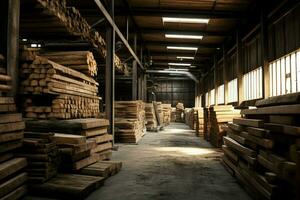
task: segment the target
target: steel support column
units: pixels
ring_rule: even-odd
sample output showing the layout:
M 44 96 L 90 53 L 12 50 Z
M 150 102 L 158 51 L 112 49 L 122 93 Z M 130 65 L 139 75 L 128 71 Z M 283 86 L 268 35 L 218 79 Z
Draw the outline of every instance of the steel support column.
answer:
M 226 74 L 227 70 L 226 71 L 227 63 L 227 59 L 225 45 L 223 45 L 223 76 L 224 92 L 224 103 L 226 106 L 227 102 L 228 91 L 228 87 L 227 83 L 228 85 L 227 72 Z
M 132 67 L 132 100 L 137 100 L 138 98 L 138 76 L 137 61 L 135 60 L 133 60 Z M 134 36 L 134 40 L 133 49 L 136 54 L 137 51 L 137 35 L 135 31 Z
M 268 34 L 267 19 L 267 15 L 264 11 L 264 3 L 262 0 L 261 9 L 261 20 L 260 25 L 261 23 L 261 39 L 262 57 L 263 75 L 263 96 L 264 98 L 268 98 L 270 95 L 270 89 L 269 85 L 270 77 L 269 70 L 268 51 Z
M 10 92 L 13 97 L 16 97 L 18 89 L 18 70 L 19 42 L 19 28 L 20 6 L 20 1 L 18 0 L 9 0 L 8 3 L 8 16 L 7 37 L 7 68 L 8 76 L 9 74 L 12 78 L 11 84 L 12 88 L 11 92 Z
M 243 101 L 244 99 L 243 88 L 243 74 L 242 57 L 242 50 L 241 39 L 241 35 L 239 30 L 237 30 L 236 34 L 236 38 L 237 56 L 237 69 L 238 87 L 238 102 L 239 106 Z
M 109 133 L 113 135 L 113 139 L 114 137 L 114 99 L 115 93 L 114 95 L 115 83 L 115 68 L 114 63 L 115 43 L 115 32 L 113 28 L 110 24 L 107 24 L 106 33 L 106 45 L 107 51 L 106 60 L 105 81 L 105 105 L 106 118 L 110 121 L 109 132 Z M 109 10 L 110 15 L 114 20 L 114 0 L 110 0 Z

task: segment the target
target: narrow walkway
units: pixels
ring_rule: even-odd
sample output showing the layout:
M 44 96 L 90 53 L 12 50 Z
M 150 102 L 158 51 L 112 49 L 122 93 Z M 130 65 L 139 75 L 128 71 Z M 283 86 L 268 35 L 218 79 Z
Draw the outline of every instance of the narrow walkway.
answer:
M 194 131 L 190 130 L 185 124 L 172 123 L 170 126 L 166 127 L 164 131 L 147 133 L 138 145 L 127 145 L 119 144 L 119 152 L 114 152 L 113 160 L 118 160 L 123 161 L 123 167 L 121 172 L 115 176 L 108 179 L 103 187 L 93 193 L 87 200 L 187 200 L 250 200 L 250 198 L 219 162 L 220 151 L 213 148 L 207 142 L 202 139 L 195 137 Z

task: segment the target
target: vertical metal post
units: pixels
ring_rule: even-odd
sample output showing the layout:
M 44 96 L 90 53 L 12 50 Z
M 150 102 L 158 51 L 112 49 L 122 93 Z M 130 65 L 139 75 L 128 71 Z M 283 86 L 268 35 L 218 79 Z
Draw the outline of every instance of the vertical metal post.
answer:
M 126 19 L 126 40 L 129 41 L 129 16 L 127 16 Z
M 228 81 L 226 72 L 227 62 L 226 52 L 225 45 L 223 45 L 223 75 L 224 91 L 224 102 L 225 106 L 227 104 L 228 88 Z
M 240 32 L 241 31 L 237 30 L 236 34 L 236 38 L 237 56 L 237 69 L 238 87 L 238 104 L 240 104 L 242 103 L 244 98 L 243 89 L 243 73 L 242 58 L 242 54 L 241 37 Z
M 268 51 L 268 38 L 267 17 L 265 12 L 264 11 L 264 4 L 262 0 L 261 7 L 261 47 L 262 49 L 261 53 L 262 57 L 263 75 L 263 96 L 264 98 L 268 98 L 270 95 L 270 89 L 269 85 L 270 77 L 269 70 Z
M 7 37 L 7 69 L 8 73 L 12 78 L 11 84 L 12 88 L 11 92 L 10 92 L 13 97 L 16 97 L 18 89 L 18 67 L 19 45 L 19 28 L 20 6 L 20 1 L 18 0 L 9 0 L 8 3 L 8 16 Z
M 214 59 L 214 82 L 215 96 L 214 94 L 215 99 L 214 100 L 216 106 L 217 104 L 217 100 L 216 102 L 217 98 L 215 97 L 217 97 L 216 93 L 217 89 L 217 59 L 215 54 Z
M 135 60 L 133 60 L 132 67 L 132 100 L 137 100 L 138 96 L 137 91 L 137 87 L 138 83 L 137 82 L 138 74 L 137 65 L 137 61 Z M 136 54 L 137 48 L 137 35 L 135 31 L 134 36 L 134 51 Z
M 143 89 L 144 87 L 144 92 L 143 99 L 145 103 L 147 100 L 147 76 L 144 72 L 144 82 L 143 82 L 144 84 Z
M 113 135 L 113 139 L 114 137 L 114 101 L 115 93 L 114 95 L 115 83 L 115 68 L 114 64 L 115 44 L 115 31 L 114 31 L 112 26 L 108 24 L 106 30 L 106 44 L 107 51 L 106 60 L 105 81 L 105 106 L 106 118 L 110 121 L 109 132 L 109 133 Z M 110 3 L 109 8 L 109 12 L 112 18 L 114 19 L 114 0 L 111 0 Z

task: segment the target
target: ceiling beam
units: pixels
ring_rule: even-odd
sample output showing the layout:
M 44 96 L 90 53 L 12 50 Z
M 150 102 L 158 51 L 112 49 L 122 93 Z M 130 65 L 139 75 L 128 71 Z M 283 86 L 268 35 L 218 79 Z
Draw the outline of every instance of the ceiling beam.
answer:
M 144 28 L 140 30 L 145 34 L 172 34 L 189 35 L 194 35 L 211 36 L 221 36 L 221 37 L 225 36 L 229 36 L 232 34 L 229 32 L 211 31 L 204 31 L 200 30 L 194 31 L 196 30 L 190 30 L 166 29 L 158 29 L 148 28 Z
M 201 18 L 207 18 L 211 19 L 212 18 L 233 19 L 238 19 L 242 16 L 242 12 L 228 11 L 217 11 L 193 9 L 194 10 L 181 9 L 177 9 L 167 8 L 163 9 L 159 8 L 154 8 L 132 7 L 131 10 L 134 16 L 156 16 L 160 17 L 164 16 L 169 17 L 180 17 Z M 126 15 L 126 12 L 124 12 L 124 9 L 120 8 L 116 8 L 116 15 Z

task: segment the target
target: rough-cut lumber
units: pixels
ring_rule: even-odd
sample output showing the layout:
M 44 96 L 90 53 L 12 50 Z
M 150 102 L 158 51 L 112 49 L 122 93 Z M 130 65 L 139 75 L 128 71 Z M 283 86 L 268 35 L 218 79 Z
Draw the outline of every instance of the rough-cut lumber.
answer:
M 241 114 L 248 115 L 273 115 L 271 114 L 280 115 L 298 114 L 300 113 L 300 104 L 295 104 L 293 105 L 283 105 L 277 106 L 263 107 L 255 109 L 245 109 L 241 111 Z
M 67 134 L 55 133 L 54 138 L 55 143 L 58 144 L 84 144 L 86 141 L 86 137 L 82 136 L 76 135 Z
M 264 121 L 262 120 L 252 119 L 238 118 L 234 118 L 233 121 L 234 124 L 242 125 L 246 126 L 250 126 L 260 128 L 262 128 L 264 124 Z
M 255 106 L 258 107 L 264 107 L 278 105 L 296 104 L 298 104 L 300 101 L 300 93 L 298 92 L 299 93 L 295 93 L 278 96 L 270 97 L 269 98 L 256 101 Z
M 0 133 L 11 132 L 15 131 L 24 130 L 25 128 L 25 124 L 22 120 L 21 122 L 17 122 L 2 124 L 0 124 Z
M 0 164 L 0 180 L 1 180 L 6 177 L 14 173 L 23 168 L 27 165 L 26 159 L 24 158 L 15 158 Z
M 84 175 L 99 176 L 106 178 L 113 175 L 117 173 L 121 170 L 122 164 L 122 162 L 110 161 L 100 161 L 93 164 L 82 169 L 79 173 Z
M 14 113 L 16 114 L 0 114 L 0 124 L 9 123 L 15 122 L 19 122 L 22 121 L 22 114 L 18 113 Z
M 0 198 L 4 196 L 5 195 L 6 195 L 11 192 L 15 189 L 22 185 L 27 179 L 27 175 L 26 173 L 22 173 L 18 175 L 1 184 L 0 185 Z
M 265 123 L 265 129 L 267 129 L 274 132 L 287 134 L 288 135 L 298 136 L 299 138 L 300 134 L 300 127 L 298 126 L 292 126 L 279 124 L 269 123 Z
M 235 149 L 237 151 L 248 156 L 252 157 L 256 155 L 256 152 L 252 150 L 241 145 L 232 139 L 228 137 L 224 137 L 224 141 L 226 145 L 227 146 L 228 146 Z
M 24 185 L 23 185 L 5 196 L 0 199 L 3 200 L 17 200 L 24 196 L 27 192 L 27 187 Z

